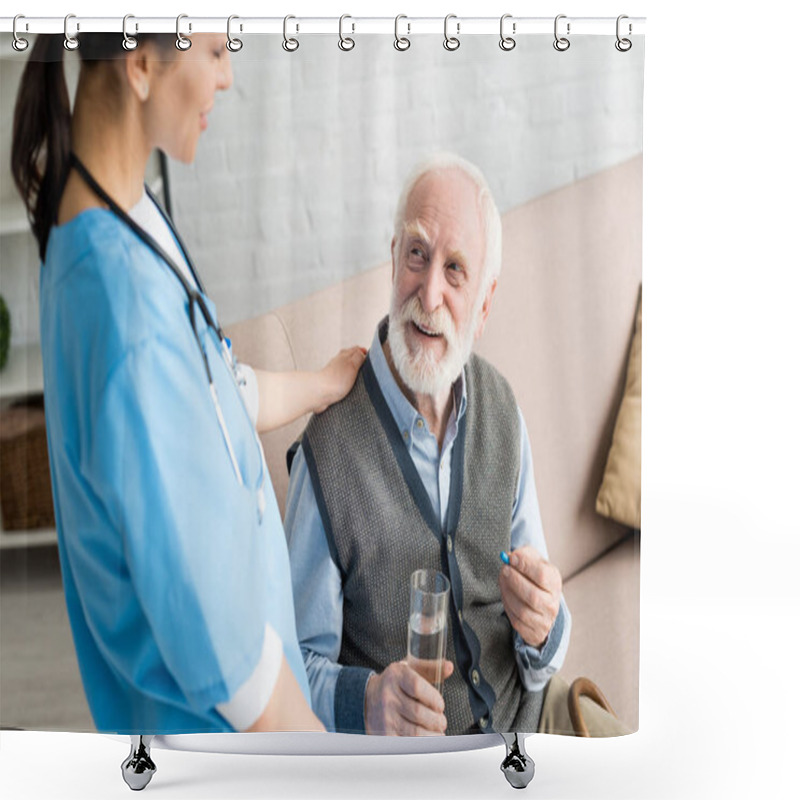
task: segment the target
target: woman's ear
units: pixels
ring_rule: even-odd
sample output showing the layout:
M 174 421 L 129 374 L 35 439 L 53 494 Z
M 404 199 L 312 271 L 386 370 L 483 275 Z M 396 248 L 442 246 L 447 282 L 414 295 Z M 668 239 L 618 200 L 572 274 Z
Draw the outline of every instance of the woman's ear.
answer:
M 136 49 L 127 53 L 125 57 L 125 77 L 134 95 L 143 103 L 147 101 L 150 95 L 151 85 L 156 64 L 152 47 L 146 43 L 138 45 Z

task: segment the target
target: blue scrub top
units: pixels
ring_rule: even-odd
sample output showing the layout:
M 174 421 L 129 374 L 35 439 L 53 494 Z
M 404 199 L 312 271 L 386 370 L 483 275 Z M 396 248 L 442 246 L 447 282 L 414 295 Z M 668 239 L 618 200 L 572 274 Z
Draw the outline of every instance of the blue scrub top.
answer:
M 61 564 L 66 601 L 85 690 L 98 730 L 122 733 L 170 733 L 232 730 L 214 706 L 230 699 L 259 662 L 267 622 L 280 634 L 288 663 L 308 700 L 307 678 L 297 642 L 287 549 L 277 502 L 246 410 L 215 333 L 199 318 L 198 324 L 244 484 L 238 483 L 212 403 L 202 357 L 189 323 L 187 295 L 166 264 L 109 210 L 94 208 L 51 230 L 40 282 L 41 333 L 46 420 Z M 256 489 L 264 483 L 267 509 L 260 515 Z

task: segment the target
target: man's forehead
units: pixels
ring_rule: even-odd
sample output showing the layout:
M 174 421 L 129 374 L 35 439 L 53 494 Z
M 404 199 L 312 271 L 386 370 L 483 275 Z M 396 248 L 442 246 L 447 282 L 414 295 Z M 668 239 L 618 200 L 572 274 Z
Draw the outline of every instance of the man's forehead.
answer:
M 443 223 L 454 232 L 458 231 L 469 238 L 482 230 L 482 211 L 479 201 L 478 188 L 472 179 L 461 171 L 456 169 L 447 169 L 442 171 L 430 172 L 420 177 L 409 194 L 405 210 L 404 228 L 409 235 L 416 236 L 426 241 L 430 241 L 427 222 L 437 228 Z

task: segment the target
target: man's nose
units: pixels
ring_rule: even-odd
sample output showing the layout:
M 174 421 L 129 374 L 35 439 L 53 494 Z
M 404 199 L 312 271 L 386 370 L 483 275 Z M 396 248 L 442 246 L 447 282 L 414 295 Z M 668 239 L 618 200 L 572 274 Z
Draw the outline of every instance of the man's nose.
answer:
M 432 260 L 424 275 L 419 292 L 419 296 L 425 313 L 432 313 L 442 305 L 443 301 L 444 280 L 441 265 Z

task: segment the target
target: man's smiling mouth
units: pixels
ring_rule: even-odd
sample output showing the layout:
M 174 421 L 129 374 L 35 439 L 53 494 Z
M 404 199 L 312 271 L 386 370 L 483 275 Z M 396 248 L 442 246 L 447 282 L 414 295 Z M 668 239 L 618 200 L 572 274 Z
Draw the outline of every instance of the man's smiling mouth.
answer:
M 416 322 L 412 321 L 412 325 L 421 333 L 426 336 L 430 338 L 439 338 L 443 335 L 441 332 L 437 332 L 427 329 Z

